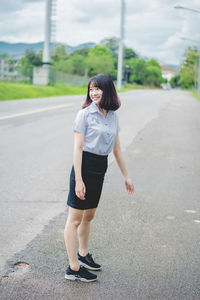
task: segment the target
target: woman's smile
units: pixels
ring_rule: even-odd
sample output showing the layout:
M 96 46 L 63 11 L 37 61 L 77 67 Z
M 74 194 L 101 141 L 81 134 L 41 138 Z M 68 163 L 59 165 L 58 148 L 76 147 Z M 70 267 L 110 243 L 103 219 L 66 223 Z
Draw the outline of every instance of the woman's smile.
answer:
M 91 85 L 90 87 L 89 94 L 91 99 L 95 104 L 99 104 L 101 100 L 103 93 L 103 91 L 99 88 L 95 86 Z

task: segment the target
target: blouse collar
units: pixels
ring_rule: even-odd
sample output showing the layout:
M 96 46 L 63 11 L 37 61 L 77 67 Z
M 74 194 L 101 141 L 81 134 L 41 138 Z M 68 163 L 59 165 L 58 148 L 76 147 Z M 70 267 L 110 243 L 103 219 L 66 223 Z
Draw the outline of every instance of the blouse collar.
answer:
M 93 113 L 97 112 L 101 114 L 102 114 L 102 113 L 97 105 L 93 102 L 89 105 L 89 109 L 91 113 Z M 109 109 L 108 114 L 113 114 L 113 112 L 114 111 L 110 110 Z

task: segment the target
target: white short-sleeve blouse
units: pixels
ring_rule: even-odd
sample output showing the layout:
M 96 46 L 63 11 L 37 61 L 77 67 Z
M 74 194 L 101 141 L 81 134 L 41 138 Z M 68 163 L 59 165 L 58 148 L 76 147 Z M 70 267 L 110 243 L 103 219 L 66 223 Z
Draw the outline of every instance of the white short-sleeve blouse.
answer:
M 82 133 L 85 137 L 84 142 L 84 146 L 83 150 L 89 152 L 100 155 L 108 155 L 112 151 L 115 140 L 120 130 L 119 126 L 118 117 L 115 111 L 109 110 L 106 118 L 94 102 L 93 102 L 87 107 L 79 111 L 76 117 L 73 128 L 75 132 L 76 131 Z

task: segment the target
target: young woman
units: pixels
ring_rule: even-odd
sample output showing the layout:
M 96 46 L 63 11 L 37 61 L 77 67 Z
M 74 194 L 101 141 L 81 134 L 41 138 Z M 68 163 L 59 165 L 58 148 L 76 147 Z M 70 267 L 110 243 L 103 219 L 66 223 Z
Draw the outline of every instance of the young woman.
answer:
M 69 266 L 65 275 L 66 279 L 83 281 L 87 282 L 97 280 L 97 275 L 90 272 L 87 270 L 100 270 L 101 266 L 95 262 L 88 250 L 88 246 L 90 227 L 90 223 L 94 216 L 101 194 L 104 178 L 107 168 L 107 158 L 112 149 L 119 167 L 124 177 L 127 193 L 131 195 L 134 191 L 134 187 L 128 172 L 120 146 L 119 135 L 118 137 L 119 129 L 118 118 L 115 112 L 120 106 L 120 102 L 118 97 L 112 80 L 109 76 L 100 74 L 92 78 L 89 83 L 87 97 L 82 109 L 77 115 L 74 125 L 74 131 L 75 135 L 74 142 L 74 150 L 73 165 L 70 177 L 70 188 L 67 203 L 69 207 L 68 216 L 65 228 L 64 235 L 69 261 Z M 79 251 L 77 255 L 77 233 L 79 241 Z

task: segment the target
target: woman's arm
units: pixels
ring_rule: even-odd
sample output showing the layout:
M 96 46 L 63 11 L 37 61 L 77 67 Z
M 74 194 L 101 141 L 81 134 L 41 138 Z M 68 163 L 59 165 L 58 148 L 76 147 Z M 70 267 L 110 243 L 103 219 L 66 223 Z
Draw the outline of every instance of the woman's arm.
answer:
M 82 155 L 84 143 L 84 136 L 83 134 L 76 131 L 75 130 L 74 139 L 74 152 L 73 159 L 75 175 L 75 184 L 76 182 L 75 188 L 75 192 L 77 196 L 78 197 L 82 200 L 86 199 L 85 198 L 85 194 L 86 190 L 85 185 L 83 181 L 81 173 L 82 163 Z
M 123 154 L 121 150 L 119 136 L 117 135 L 113 149 L 113 153 L 115 157 L 119 167 L 124 177 L 126 189 L 128 194 L 133 194 L 134 190 L 134 187 L 131 179 L 126 166 L 125 160 Z

